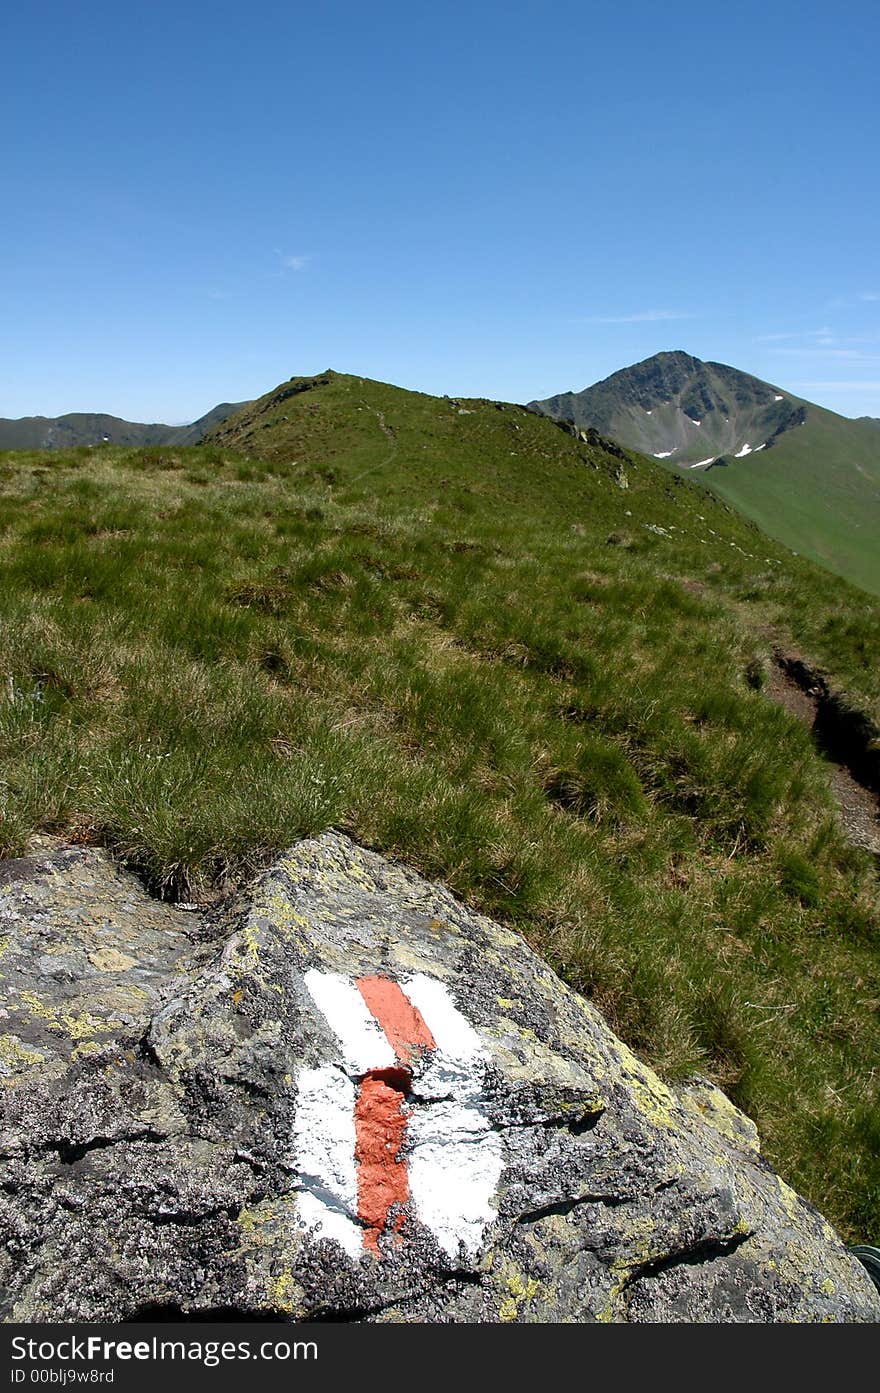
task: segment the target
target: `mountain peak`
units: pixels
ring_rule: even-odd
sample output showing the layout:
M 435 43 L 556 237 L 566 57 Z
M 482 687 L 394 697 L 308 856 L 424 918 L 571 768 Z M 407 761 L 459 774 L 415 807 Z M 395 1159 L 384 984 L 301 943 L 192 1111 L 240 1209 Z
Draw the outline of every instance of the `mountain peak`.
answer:
M 763 448 L 785 430 L 803 421 L 803 407 L 769 384 L 725 364 L 703 361 L 680 349 L 662 352 L 621 370 L 585 390 L 530 403 L 534 410 L 590 428 L 661 460 L 675 456 L 677 463 L 706 466 L 716 457 Z
M 532 409 L 653 457 L 667 468 L 699 478 L 783 542 L 873 591 L 878 589 L 877 533 L 880 509 L 880 421 L 846 419 L 726 364 L 701 360 L 679 349 L 660 353 L 617 372 L 578 393 L 566 393 L 530 404 Z

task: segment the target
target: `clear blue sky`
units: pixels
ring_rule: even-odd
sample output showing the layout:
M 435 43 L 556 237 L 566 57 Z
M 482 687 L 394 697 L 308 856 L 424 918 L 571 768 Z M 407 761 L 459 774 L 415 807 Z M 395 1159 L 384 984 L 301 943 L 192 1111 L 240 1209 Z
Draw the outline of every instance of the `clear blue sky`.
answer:
M 523 400 L 585 385 L 659 350 L 679 347 L 747 370 L 846 414 L 880 414 L 879 8 L 875 0 L 650 3 L 646 0 L 362 3 L 339 0 L 195 4 L 49 1 L 38 6 L 8 5 L 0 29 L 3 56 L 0 302 L 4 319 L 0 416 L 100 409 L 138 420 L 189 421 L 219 401 L 257 396 L 285 378 L 333 367 L 427 391 Z

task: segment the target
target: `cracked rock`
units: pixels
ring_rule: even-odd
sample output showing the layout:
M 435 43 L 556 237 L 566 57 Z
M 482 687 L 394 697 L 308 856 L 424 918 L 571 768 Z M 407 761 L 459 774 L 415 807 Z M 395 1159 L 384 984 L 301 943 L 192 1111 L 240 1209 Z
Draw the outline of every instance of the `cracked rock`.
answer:
M 332 832 L 294 846 L 241 899 L 207 915 L 154 902 L 101 851 L 64 847 L 0 865 L 2 1186 L 0 1197 L 0 1313 L 5 1321 L 111 1321 L 224 1312 L 227 1318 L 459 1322 L 878 1321 L 880 1301 L 867 1273 L 813 1206 L 797 1196 L 761 1158 L 754 1125 L 705 1079 L 672 1090 L 631 1054 L 590 1005 L 566 987 L 512 932 L 462 906 L 445 890 Z

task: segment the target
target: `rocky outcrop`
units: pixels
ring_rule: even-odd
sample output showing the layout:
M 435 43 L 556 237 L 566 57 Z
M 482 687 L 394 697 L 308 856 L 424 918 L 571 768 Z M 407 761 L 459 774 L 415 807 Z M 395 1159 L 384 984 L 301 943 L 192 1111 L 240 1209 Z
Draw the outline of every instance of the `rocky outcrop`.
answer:
M 567 989 L 516 935 L 465 908 L 446 891 L 333 833 L 294 846 L 239 903 L 202 915 L 151 901 L 98 850 L 45 848 L 26 860 L 0 865 L 4 1037 L 0 1059 L 3 1165 L 0 1300 L 5 1321 L 125 1320 L 187 1316 L 392 1321 L 876 1321 L 880 1302 L 867 1273 L 813 1207 L 795 1194 L 760 1157 L 755 1129 L 715 1088 L 699 1079 L 674 1092 L 634 1057 L 586 1002 Z

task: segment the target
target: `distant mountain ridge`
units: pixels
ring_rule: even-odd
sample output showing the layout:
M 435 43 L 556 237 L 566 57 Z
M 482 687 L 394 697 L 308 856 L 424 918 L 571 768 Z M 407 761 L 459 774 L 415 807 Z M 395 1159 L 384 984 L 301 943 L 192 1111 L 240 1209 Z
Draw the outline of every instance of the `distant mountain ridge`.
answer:
M 106 443 L 128 446 L 172 444 L 180 446 L 196 444 L 214 427 L 249 403 L 220 403 L 196 421 L 188 425 L 174 426 L 158 423 L 149 424 L 132 422 L 104 413 L 69 413 L 56 418 L 37 416 L 14 419 L 0 418 L 0 450 L 60 450 Z
M 730 501 L 776 539 L 874 593 L 880 593 L 880 428 L 876 418 L 845 418 L 725 364 L 702 361 L 680 350 L 665 352 L 624 369 L 580 392 L 567 392 L 529 403 L 531 409 L 584 430 L 590 428 L 628 448 L 653 457 L 675 472 L 687 472 Z

